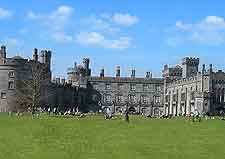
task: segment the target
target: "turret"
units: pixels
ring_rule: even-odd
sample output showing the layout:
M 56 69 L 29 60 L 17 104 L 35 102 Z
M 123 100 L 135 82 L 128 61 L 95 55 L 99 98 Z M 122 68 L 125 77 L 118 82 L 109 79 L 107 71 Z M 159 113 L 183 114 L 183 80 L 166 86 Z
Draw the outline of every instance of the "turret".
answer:
M 104 68 L 101 68 L 100 73 L 100 77 L 104 77 Z
M 203 64 L 202 67 L 202 74 L 205 74 L 206 72 L 205 64 Z
M 120 66 L 116 66 L 116 77 L 119 78 L 120 76 Z
M 187 78 L 192 76 L 196 76 L 198 73 L 199 58 L 197 58 L 187 57 L 183 59 L 182 62 L 182 76 L 183 78 Z
M 34 61 L 38 61 L 38 49 L 36 48 L 34 48 L 33 53 L 33 59 Z
M 88 58 L 84 58 L 83 61 L 83 65 L 85 72 L 85 76 L 91 76 L 91 69 L 89 67 L 90 63 L 90 59 Z
M 135 69 L 132 69 L 131 72 L 131 78 L 135 78 Z
M 0 51 L 0 64 L 4 64 L 5 63 L 6 55 L 6 47 L 3 45 L 2 44 Z

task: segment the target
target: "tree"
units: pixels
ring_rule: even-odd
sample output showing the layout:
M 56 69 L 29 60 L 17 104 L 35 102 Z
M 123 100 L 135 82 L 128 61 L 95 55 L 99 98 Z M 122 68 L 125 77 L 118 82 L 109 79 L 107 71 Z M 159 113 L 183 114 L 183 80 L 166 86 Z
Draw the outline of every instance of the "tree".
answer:
M 48 92 L 48 87 L 50 86 L 51 74 L 46 65 L 35 61 L 29 61 L 24 65 L 19 67 L 17 72 L 16 79 L 15 100 L 17 107 L 17 109 L 27 110 L 27 108 L 31 108 L 31 111 L 34 112 L 36 111 L 37 107 L 39 107 L 42 102 L 43 104 L 45 100 L 52 94 Z

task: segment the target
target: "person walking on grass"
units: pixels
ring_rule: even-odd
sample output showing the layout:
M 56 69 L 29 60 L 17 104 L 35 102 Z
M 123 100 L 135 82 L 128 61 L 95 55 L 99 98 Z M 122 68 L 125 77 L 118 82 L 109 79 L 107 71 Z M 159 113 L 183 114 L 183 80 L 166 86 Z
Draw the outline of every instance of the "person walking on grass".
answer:
M 126 108 L 125 113 L 125 121 L 129 123 L 129 112 Z

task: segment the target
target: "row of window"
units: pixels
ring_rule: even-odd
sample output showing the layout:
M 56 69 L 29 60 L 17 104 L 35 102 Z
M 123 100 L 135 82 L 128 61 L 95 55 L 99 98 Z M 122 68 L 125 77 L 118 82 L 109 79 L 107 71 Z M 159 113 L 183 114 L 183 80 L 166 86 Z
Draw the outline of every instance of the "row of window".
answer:
M 172 97 L 172 101 L 178 101 L 178 95 L 177 94 L 173 94 Z M 182 93 L 181 96 L 181 101 L 185 101 L 187 96 L 186 97 L 186 93 Z M 191 100 L 194 100 L 195 98 L 195 92 L 191 92 L 190 96 Z M 166 95 L 165 100 L 167 102 L 171 101 L 170 100 L 170 95 Z
M 143 86 L 143 91 L 149 91 L 147 90 L 152 89 L 153 86 L 152 86 L 148 84 L 143 84 L 142 88 Z M 136 84 L 130 84 L 130 89 L 131 91 L 135 91 L 136 89 Z M 105 89 L 107 90 L 111 90 L 111 84 L 107 83 L 106 85 L 105 83 Z M 124 86 L 123 84 L 117 84 L 117 88 L 118 90 L 122 90 Z M 162 91 L 161 86 L 156 86 L 155 89 L 157 92 L 161 91 L 161 89 Z M 98 84 L 93 84 L 94 89 L 98 89 Z
M 141 103 L 145 103 L 145 104 L 149 103 L 149 97 L 148 97 L 144 95 L 140 97 L 140 99 L 139 101 L 135 95 L 129 95 L 128 98 L 128 102 L 133 103 L 139 102 L 140 101 Z M 125 101 L 125 97 L 121 95 L 117 95 L 115 99 L 117 103 L 124 103 Z M 111 101 L 113 100 L 111 95 L 108 94 L 104 96 L 104 101 L 109 103 L 113 102 Z M 154 99 L 154 103 L 158 103 L 156 104 L 160 103 L 161 99 L 161 97 L 159 96 L 155 96 Z

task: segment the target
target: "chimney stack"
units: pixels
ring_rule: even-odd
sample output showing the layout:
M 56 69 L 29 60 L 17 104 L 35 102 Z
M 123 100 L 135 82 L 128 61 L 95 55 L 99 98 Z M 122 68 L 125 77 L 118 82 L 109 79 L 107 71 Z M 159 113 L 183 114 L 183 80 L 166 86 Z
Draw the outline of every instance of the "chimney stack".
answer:
M 206 72 L 205 64 L 203 64 L 202 67 L 202 74 L 205 74 Z
M 116 77 L 119 78 L 120 76 L 120 66 L 116 66 Z
M 104 77 L 104 68 L 101 68 L 100 73 L 100 77 Z
M 150 72 L 146 72 L 146 78 L 150 78 Z
M 56 84 L 60 84 L 60 78 L 58 76 L 56 79 Z
M 131 78 L 135 78 L 135 69 L 132 69 L 131 72 Z
M 1 48 L 1 52 L 2 58 L 4 58 L 5 60 L 6 56 L 6 46 L 2 45 Z
M 33 53 L 33 59 L 34 61 L 38 61 L 38 49 L 36 48 L 34 48 Z

